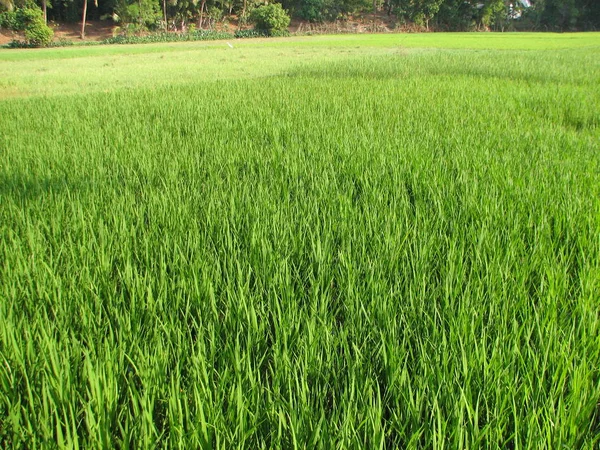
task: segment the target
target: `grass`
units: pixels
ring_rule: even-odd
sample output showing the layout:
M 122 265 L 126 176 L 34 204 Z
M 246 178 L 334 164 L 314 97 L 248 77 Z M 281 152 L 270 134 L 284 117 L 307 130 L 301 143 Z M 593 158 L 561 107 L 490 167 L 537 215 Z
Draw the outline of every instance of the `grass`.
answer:
M 600 35 L 435 34 L 298 38 L 236 43 L 234 50 L 217 43 L 0 51 L 0 441 L 4 447 L 139 448 L 596 448 L 600 443 L 600 90 Z

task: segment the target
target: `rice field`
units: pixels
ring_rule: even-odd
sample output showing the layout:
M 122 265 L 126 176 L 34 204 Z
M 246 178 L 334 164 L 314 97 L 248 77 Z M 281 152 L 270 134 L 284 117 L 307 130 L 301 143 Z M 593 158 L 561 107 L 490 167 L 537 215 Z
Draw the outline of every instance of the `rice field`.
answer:
M 226 42 L 0 51 L 0 447 L 13 448 L 364 449 L 597 448 L 600 444 L 600 33 L 578 34 L 475 34 L 328 36 Z

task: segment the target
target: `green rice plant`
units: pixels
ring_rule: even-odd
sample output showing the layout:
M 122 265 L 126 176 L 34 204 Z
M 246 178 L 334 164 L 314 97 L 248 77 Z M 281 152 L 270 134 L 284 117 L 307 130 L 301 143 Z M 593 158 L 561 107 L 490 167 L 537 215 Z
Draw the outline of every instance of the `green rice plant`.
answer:
M 600 122 L 599 35 L 489 35 L 474 41 L 468 35 L 331 37 L 236 42 L 235 48 L 213 43 L 181 43 L 123 47 L 111 46 L 0 53 L 0 317 L 0 443 L 7 448 L 83 447 L 87 448 L 596 448 L 600 443 L 600 314 Z

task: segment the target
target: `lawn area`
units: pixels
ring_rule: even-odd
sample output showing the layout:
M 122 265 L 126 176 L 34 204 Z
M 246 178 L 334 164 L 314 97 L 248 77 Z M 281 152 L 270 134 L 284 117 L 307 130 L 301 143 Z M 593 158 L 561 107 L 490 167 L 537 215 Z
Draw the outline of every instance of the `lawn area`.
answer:
M 600 444 L 600 34 L 431 33 L 295 37 L 226 41 L 0 51 L 0 447 L 9 448 L 505 448 L 597 448 Z

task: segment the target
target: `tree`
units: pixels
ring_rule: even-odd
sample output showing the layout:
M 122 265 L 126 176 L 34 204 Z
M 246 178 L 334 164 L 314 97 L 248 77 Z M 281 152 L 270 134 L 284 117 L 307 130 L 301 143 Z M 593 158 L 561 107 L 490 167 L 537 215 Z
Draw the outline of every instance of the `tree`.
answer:
M 83 14 L 82 20 L 81 31 L 80 33 L 81 39 L 85 39 L 85 29 L 87 17 L 87 12 L 88 0 L 83 0 L 83 11 L 82 16 Z M 94 3 L 97 8 L 98 6 L 98 0 L 94 0 Z
M 290 17 L 282 7 L 281 4 L 276 3 L 258 7 L 252 11 L 250 19 L 255 25 L 256 29 L 271 34 L 286 30 L 290 22 Z
M 576 16 L 578 12 L 575 7 L 574 0 L 546 0 L 544 3 L 544 8 L 541 17 L 542 24 L 551 29 L 568 29 L 575 25 L 577 18 Z
M 440 7 L 444 0 L 422 0 L 421 7 L 423 15 L 425 22 L 426 28 L 429 29 L 429 23 L 436 15 L 439 11 Z
M 128 28 L 138 31 L 150 29 L 154 28 L 162 18 L 161 6 L 157 0 L 120 0 L 116 7 L 116 13 L 120 22 L 129 26 Z
M 437 15 L 444 0 L 391 0 L 392 4 L 391 8 L 395 9 L 397 15 L 405 21 L 411 21 L 415 24 L 429 28 L 429 22 Z
M 337 15 L 337 10 L 332 0 L 303 0 L 299 5 L 297 12 L 299 17 L 310 22 L 321 22 L 335 19 Z
M 477 22 L 479 27 L 483 28 L 487 28 L 494 24 L 497 21 L 501 20 L 506 15 L 506 11 L 507 7 L 504 2 L 504 0 L 486 0 L 476 6 L 478 6 L 478 18 Z

